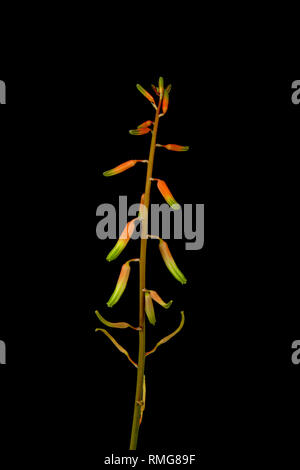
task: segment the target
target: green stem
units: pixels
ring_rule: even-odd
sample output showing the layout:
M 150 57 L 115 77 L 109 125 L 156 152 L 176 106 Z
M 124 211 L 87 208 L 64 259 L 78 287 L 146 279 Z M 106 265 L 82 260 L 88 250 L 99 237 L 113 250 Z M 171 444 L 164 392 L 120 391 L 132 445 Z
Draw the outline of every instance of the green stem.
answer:
M 161 98 L 159 104 L 156 110 L 154 125 L 152 135 L 147 171 L 145 190 L 144 206 L 146 207 L 145 213 L 145 217 L 142 221 L 140 253 L 140 257 L 139 302 L 139 326 L 141 327 L 141 331 L 139 331 L 139 349 L 137 374 L 136 391 L 132 426 L 130 446 L 130 450 L 136 450 L 139 431 L 139 423 L 141 412 L 141 406 L 139 402 L 142 402 L 143 392 L 143 381 L 145 365 L 145 295 L 143 289 L 145 289 L 146 271 L 146 258 L 147 244 L 148 222 L 148 211 L 150 203 L 150 198 L 151 182 L 153 167 L 156 144 L 156 140 L 159 118 L 159 113 L 161 105 Z

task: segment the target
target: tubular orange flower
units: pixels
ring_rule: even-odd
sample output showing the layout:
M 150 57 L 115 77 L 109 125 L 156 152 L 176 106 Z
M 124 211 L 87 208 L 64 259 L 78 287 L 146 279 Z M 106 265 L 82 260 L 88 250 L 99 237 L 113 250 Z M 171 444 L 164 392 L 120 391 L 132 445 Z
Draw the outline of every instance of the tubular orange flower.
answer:
M 189 150 L 189 146 L 182 146 L 174 144 L 163 145 L 157 144 L 156 145 L 156 146 L 161 147 L 163 147 L 167 149 L 168 150 L 180 152 L 184 151 L 188 151 Z
M 159 89 L 160 99 L 162 99 L 164 92 L 164 81 L 163 77 L 159 77 Z
M 143 135 L 148 133 L 152 130 L 148 128 L 137 128 L 139 129 L 129 130 L 129 133 L 132 135 Z
M 164 113 L 165 115 L 168 109 L 169 101 L 169 94 L 166 88 L 164 91 L 162 106 L 163 115 Z
M 159 90 L 158 89 L 155 85 L 151 84 L 152 89 L 153 89 L 157 96 L 160 96 Z
M 103 175 L 106 177 L 114 176 L 115 175 L 123 172 L 127 170 L 136 165 L 137 161 L 138 162 L 148 163 L 148 160 L 129 160 L 125 162 L 110 170 L 104 172 Z
M 157 181 L 157 186 L 160 192 L 166 201 L 172 208 L 174 210 L 178 210 L 181 208 L 179 204 L 176 201 L 169 189 L 167 185 L 163 180 L 155 178 L 152 178 L 153 181 Z
M 138 126 L 137 127 L 138 129 L 142 128 L 146 128 L 153 124 L 153 121 L 149 120 L 144 122 Z
M 123 264 L 115 289 L 107 304 L 108 307 L 111 307 L 117 303 L 122 295 L 127 285 L 128 280 L 131 268 L 130 266 L 130 262 L 135 261 L 139 261 L 139 259 L 132 259 Z
M 148 292 L 149 292 L 152 299 L 160 305 L 166 309 L 169 309 L 171 306 L 173 302 L 173 300 L 169 301 L 168 303 L 164 302 L 156 291 L 152 290 L 144 290 Z
M 149 292 L 145 292 L 145 311 L 149 321 L 152 325 L 155 325 L 156 321 L 155 315 L 154 308 L 151 296 Z
M 146 91 L 141 85 L 137 84 L 136 86 L 139 91 L 152 103 L 155 104 L 155 101 L 151 94 Z
M 131 237 L 135 229 L 135 221 L 139 219 L 137 218 L 136 218 L 129 222 L 128 222 L 123 231 L 118 241 L 114 247 L 107 256 L 106 260 L 110 262 L 116 259 L 125 248 Z
M 179 269 L 176 264 L 172 256 L 167 243 L 164 240 L 160 239 L 159 246 L 160 251 L 163 259 L 168 269 L 175 278 L 176 279 L 183 284 L 186 284 L 187 280 L 183 274 Z

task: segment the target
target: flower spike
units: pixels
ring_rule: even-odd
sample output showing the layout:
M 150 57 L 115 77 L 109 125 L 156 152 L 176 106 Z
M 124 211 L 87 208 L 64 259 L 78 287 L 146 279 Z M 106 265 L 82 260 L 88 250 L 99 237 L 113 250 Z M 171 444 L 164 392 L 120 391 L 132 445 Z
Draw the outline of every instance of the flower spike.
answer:
M 137 84 L 136 86 L 139 91 L 152 103 L 155 104 L 155 101 L 151 94 L 146 91 L 141 85 Z
M 170 144 L 166 145 L 156 144 L 157 147 L 163 147 L 167 149 L 168 150 L 180 152 L 184 151 L 188 151 L 189 150 L 189 146 L 182 146 L 174 144 Z
M 150 130 L 152 129 L 142 127 L 137 129 L 131 130 L 129 130 L 129 133 L 132 135 L 144 135 L 152 131 Z
M 131 268 L 130 266 L 130 262 L 133 261 L 139 261 L 139 259 L 132 259 L 123 264 L 117 283 L 116 287 L 112 295 L 107 303 L 107 307 L 111 307 L 117 303 L 122 295 L 127 285 L 128 280 Z
M 179 269 L 176 264 L 172 256 L 167 243 L 164 240 L 160 239 L 159 246 L 160 251 L 163 259 L 166 265 L 166 266 L 172 275 L 182 284 L 186 284 L 187 280 L 183 274 Z
M 157 186 L 160 192 L 166 201 L 171 207 L 174 210 L 178 210 L 181 208 L 174 198 L 167 185 L 163 180 L 155 178 L 151 178 L 151 180 L 156 181 L 157 181 Z
M 149 321 L 152 325 L 155 325 L 156 321 L 154 308 L 152 300 L 152 298 L 149 292 L 145 292 L 145 311 Z
M 145 292 L 149 292 L 152 299 L 166 309 L 169 309 L 171 306 L 173 302 L 173 300 L 172 300 L 167 303 L 163 301 L 156 291 L 152 290 L 149 290 L 145 289 Z
M 116 259 L 125 248 L 131 237 L 135 229 L 135 221 L 139 219 L 137 217 L 129 222 L 128 222 L 123 231 L 118 241 L 114 247 L 107 256 L 106 260 L 110 262 Z
M 137 161 L 138 162 L 148 163 L 148 160 L 130 160 L 125 162 L 110 170 L 104 172 L 103 175 L 106 177 L 108 177 L 116 175 L 125 171 L 136 165 Z

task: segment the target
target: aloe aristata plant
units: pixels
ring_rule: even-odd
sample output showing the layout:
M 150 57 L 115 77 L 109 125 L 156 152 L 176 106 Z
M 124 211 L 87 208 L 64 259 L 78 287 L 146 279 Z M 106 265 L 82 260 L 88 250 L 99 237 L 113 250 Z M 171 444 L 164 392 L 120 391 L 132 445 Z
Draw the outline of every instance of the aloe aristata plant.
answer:
M 148 211 L 150 204 L 150 193 L 152 181 L 157 182 L 157 187 L 166 202 L 175 210 L 180 210 L 180 206 L 176 201 L 167 184 L 164 180 L 152 177 L 155 153 L 156 148 L 161 147 L 170 151 L 181 152 L 187 151 L 190 147 L 173 144 L 161 145 L 156 142 L 159 121 L 166 113 L 168 109 L 171 84 L 164 88 L 164 80 L 160 76 L 158 86 L 152 85 L 153 90 L 157 96 L 157 100 L 138 83 L 137 88 L 152 105 L 156 111 L 154 121 L 148 120 L 139 125 L 136 129 L 128 131 L 133 135 L 151 135 L 151 140 L 149 156 L 148 160 L 130 160 L 123 163 L 114 168 L 103 173 L 105 177 L 115 176 L 133 167 L 139 162 L 147 164 L 147 172 L 144 192 L 141 197 L 138 217 L 128 222 L 116 244 L 105 259 L 110 262 L 116 259 L 126 247 L 135 229 L 137 223 L 141 223 L 141 231 L 140 254 L 139 258 L 132 259 L 123 264 L 114 290 L 107 303 L 107 307 L 113 307 L 119 300 L 126 288 L 130 275 L 132 262 L 137 262 L 139 266 L 139 313 L 137 326 L 132 326 L 125 322 L 109 322 L 96 310 L 97 317 L 105 326 L 112 328 L 131 328 L 139 334 L 139 350 L 137 363 L 131 358 L 127 352 L 106 329 L 100 328 L 95 329 L 104 333 L 112 342 L 129 360 L 133 366 L 137 368 L 137 377 L 130 445 L 130 450 L 135 450 L 137 446 L 139 430 L 144 412 L 146 395 L 145 358 L 156 351 L 159 346 L 167 342 L 181 330 L 185 320 L 184 314 L 182 310 L 180 323 L 177 329 L 159 341 L 153 349 L 146 353 L 145 346 L 145 327 L 146 317 L 152 326 L 156 324 L 156 319 L 153 301 L 166 309 L 170 308 L 173 301 L 165 302 L 156 291 L 150 289 L 151 286 L 146 286 L 146 256 L 148 239 L 157 239 L 160 253 L 167 268 L 177 281 L 184 284 L 188 281 L 176 264 L 167 244 L 163 239 L 148 233 Z

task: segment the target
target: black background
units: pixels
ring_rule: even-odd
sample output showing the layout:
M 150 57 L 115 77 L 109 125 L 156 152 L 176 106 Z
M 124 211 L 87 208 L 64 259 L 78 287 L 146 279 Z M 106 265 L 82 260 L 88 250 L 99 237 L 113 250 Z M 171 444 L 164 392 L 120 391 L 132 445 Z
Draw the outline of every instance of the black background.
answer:
M 138 311 L 138 274 L 134 264 L 128 288 L 120 301 L 111 311 L 106 306 L 123 262 L 139 254 L 139 242 L 131 241 L 119 259 L 109 264 L 104 259 L 115 242 L 97 240 L 95 211 L 100 203 L 117 204 L 119 195 L 127 195 L 129 204 L 139 201 L 144 186 L 145 168 L 141 165 L 113 178 L 105 179 L 101 173 L 128 159 L 147 158 L 150 136 L 130 136 L 128 131 L 144 120 L 153 118 L 154 109 L 134 86 L 139 83 L 149 90 L 161 74 L 172 86 L 169 111 L 159 125 L 158 142 L 191 145 L 188 153 L 177 153 L 158 148 L 153 174 L 167 181 L 178 203 L 205 203 L 205 244 L 201 251 L 184 251 L 184 241 L 170 240 L 169 245 L 177 263 L 189 280 L 183 287 L 171 277 L 162 262 L 154 240 L 148 244 L 147 284 L 167 300 L 175 300 L 171 310 L 156 309 L 157 327 L 147 327 L 147 345 L 151 345 L 178 325 L 182 308 L 186 313 L 186 323 L 180 334 L 159 349 L 146 363 L 147 401 L 139 442 L 140 451 L 198 451 L 204 460 L 232 461 L 242 449 L 255 459 L 262 450 L 267 461 L 275 456 L 293 454 L 297 436 L 296 379 L 300 371 L 291 364 L 291 344 L 298 336 L 296 307 L 294 301 L 296 282 L 292 272 L 298 258 L 295 204 L 298 199 L 296 165 L 299 109 L 291 103 L 291 81 L 267 73 L 250 71 L 244 64 L 230 69 L 210 69 L 196 60 L 185 65 L 121 60 L 121 53 L 113 57 L 101 57 L 101 64 L 70 70 L 50 75 L 43 70 L 33 75 L 1 76 L 7 83 L 8 105 L 1 119 L 3 149 L 3 211 L 8 221 L 3 232 L 5 283 L 1 321 L 1 338 L 7 342 L 7 365 L 1 368 L 1 387 L 7 419 L 7 437 L 22 443 L 27 436 L 33 446 L 45 447 L 48 457 L 62 449 L 67 459 L 72 455 L 84 462 L 111 452 L 127 453 L 134 400 L 136 371 L 102 334 L 93 332 L 100 325 L 93 312 L 97 308 L 108 320 L 136 322 Z M 127 330 L 112 330 L 114 335 L 133 357 L 137 356 L 137 334 Z M 153 186 L 152 202 L 160 202 L 160 195 Z

